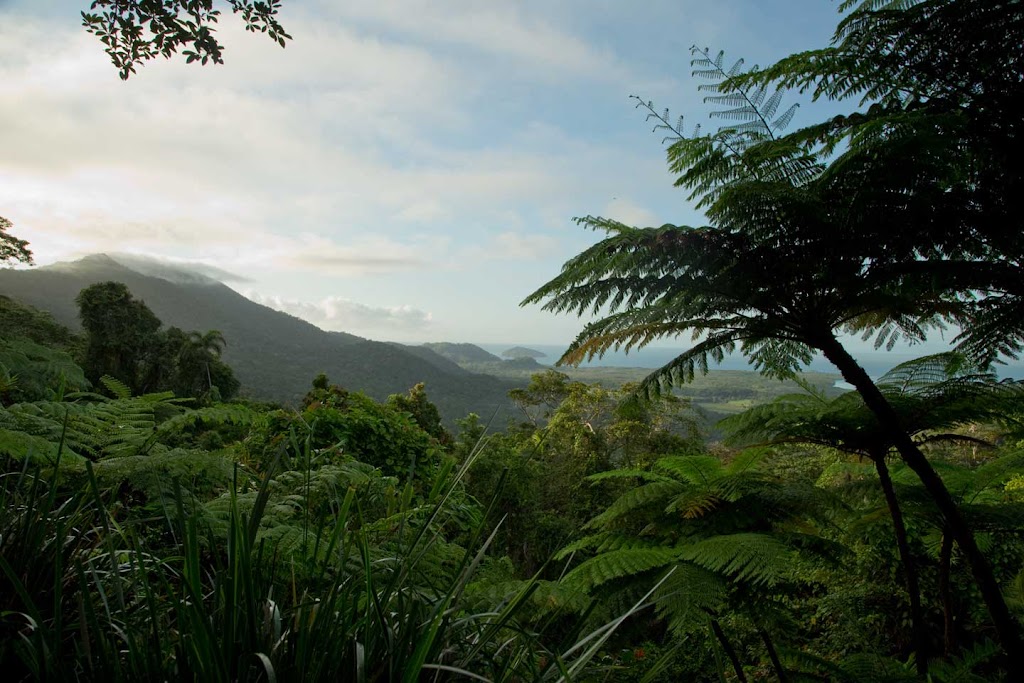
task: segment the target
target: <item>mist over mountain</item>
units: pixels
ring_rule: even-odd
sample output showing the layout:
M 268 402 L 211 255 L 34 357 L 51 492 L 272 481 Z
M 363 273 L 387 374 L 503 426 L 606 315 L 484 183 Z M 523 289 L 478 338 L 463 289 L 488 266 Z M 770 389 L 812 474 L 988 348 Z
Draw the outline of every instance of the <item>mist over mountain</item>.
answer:
M 319 372 L 326 372 L 332 382 L 351 390 L 361 390 L 380 400 L 392 393 L 403 393 L 418 382 L 426 382 L 428 394 L 449 421 L 473 411 L 488 419 L 496 410 L 501 416 L 508 407 L 507 391 L 514 386 L 511 382 L 469 372 L 429 349 L 369 340 L 342 332 L 327 332 L 299 318 L 253 302 L 222 283 L 220 277 L 238 278 L 217 268 L 171 263 L 131 256 L 98 254 L 77 260 L 32 269 L 0 271 L 0 293 L 50 313 L 59 322 L 75 330 L 81 329 L 75 298 L 84 287 L 102 281 L 124 282 L 135 297 L 143 300 L 165 325 L 190 330 L 220 330 L 228 342 L 222 358 L 233 368 L 246 396 L 296 405 Z

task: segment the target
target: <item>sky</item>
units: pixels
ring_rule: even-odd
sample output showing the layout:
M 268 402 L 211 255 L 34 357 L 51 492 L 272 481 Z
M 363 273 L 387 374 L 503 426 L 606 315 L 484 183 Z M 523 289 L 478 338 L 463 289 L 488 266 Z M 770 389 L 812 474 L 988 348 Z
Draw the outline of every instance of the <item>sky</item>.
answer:
M 150 62 L 124 83 L 96 40 L 81 29 L 79 15 L 89 0 L 0 0 L 0 214 L 14 222 L 13 234 L 29 241 L 40 266 L 97 252 L 120 252 L 201 264 L 247 297 L 330 329 L 399 342 L 452 341 L 564 344 L 575 336 L 583 322 L 518 303 L 559 271 L 562 263 L 601 238 L 573 223 L 575 216 L 600 215 L 636 225 L 700 224 L 704 221 L 667 172 L 663 142 L 629 96 L 635 94 L 688 120 L 714 126 L 690 76 L 690 47 L 696 44 L 765 65 L 792 52 L 827 45 L 837 20 L 836 3 L 826 0 L 658 0 L 434 1 L 284 0 L 280 20 L 293 37 L 284 50 L 264 36 L 246 34 L 239 19 L 226 12 L 218 28 L 227 64 L 201 67 L 179 60 Z M 829 106 L 804 102 L 793 126 L 829 115 Z

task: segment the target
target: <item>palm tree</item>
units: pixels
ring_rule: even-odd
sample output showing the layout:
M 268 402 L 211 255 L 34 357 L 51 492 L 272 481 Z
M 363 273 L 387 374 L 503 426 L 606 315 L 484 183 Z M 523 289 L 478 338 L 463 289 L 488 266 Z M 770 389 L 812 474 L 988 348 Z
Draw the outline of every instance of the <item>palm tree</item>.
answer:
M 193 346 L 204 359 L 204 365 L 206 370 L 208 390 L 212 390 L 213 387 L 209 369 L 211 360 L 215 359 L 219 360 L 227 344 L 223 334 L 217 330 L 210 330 L 204 334 L 194 331 L 190 335 L 190 340 Z
M 177 357 L 178 361 L 179 386 L 185 393 L 197 395 L 204 392 L 212 392 L 213 387 L 210 364 L 219 361 L 227 342 L 219 330 L 211 330 L 205 333 L 194 331 L 181 339 Z M 205 374 L 205 388 L 199 388 Z

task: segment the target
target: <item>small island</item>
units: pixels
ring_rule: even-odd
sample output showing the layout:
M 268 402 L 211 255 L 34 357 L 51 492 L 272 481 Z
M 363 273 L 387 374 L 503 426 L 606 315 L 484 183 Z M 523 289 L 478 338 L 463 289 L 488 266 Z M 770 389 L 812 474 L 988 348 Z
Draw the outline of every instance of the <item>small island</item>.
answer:
M 512 360 L 531 359 L 537 359 L 546 357 L 548 355 L 538 350 L 517 346 L 506 350 L 501 353 L 501 357 Z

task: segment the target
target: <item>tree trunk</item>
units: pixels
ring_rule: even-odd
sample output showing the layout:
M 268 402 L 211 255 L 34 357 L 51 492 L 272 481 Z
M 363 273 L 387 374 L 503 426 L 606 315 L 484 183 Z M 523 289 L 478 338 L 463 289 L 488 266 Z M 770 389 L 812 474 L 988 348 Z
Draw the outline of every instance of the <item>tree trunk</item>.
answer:
M 956 650 L 954 616 L 950 583 L 953 540 L 948 529 L 943 529 L 939 560 L 939 574 L 938 578 L 940 598 L 943 606 L 944 638 L 944 650 L 946 657 L 951 657 Z
M 915 663 L 918 676 L 924 678 L 927 674 L 928 648 L 923 611 L 921 605 L 920 592 L 917 569 L 911 553 L 904 521 L 902 513 L 885 460 L 885 452 L 872 456 L 888 508 L 892 518 L 898 551 L 900 556 L 910 601 L 914 649 L 916 654 Z
M 839 370 L 846 381 L 856 389 L 900 454 L 902 459 L 917 475 L 942 515 L 951 534 L 970 564 L 973 576 L 981 592 L 1004 652 L 1006 665 L 1011 680 L 1024 680 L 1024 660 L 1017 625 L 1010 613 L 990 566 L 978 547 L 973 534 L 941 478 L 901 425 L 900 418 L 876 385 L 837 339 L 830 332 L 817 346 Z
M 757 625 L 757 630 L 767 650 L 770 659 L 778 677 L 780 683 L 788 683 L 788 679 L 769 634 L 763 627 Z
M 742 683 L 746 683 L 747 679 L 745 675 L 735 650 L 730 643 L 720 625 L 716 619 L 711 619 L 711 626 L 715 635 L 729 659 L 737 676 L 738 680 Z

